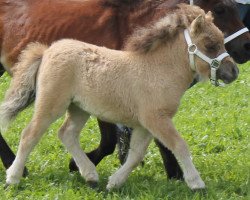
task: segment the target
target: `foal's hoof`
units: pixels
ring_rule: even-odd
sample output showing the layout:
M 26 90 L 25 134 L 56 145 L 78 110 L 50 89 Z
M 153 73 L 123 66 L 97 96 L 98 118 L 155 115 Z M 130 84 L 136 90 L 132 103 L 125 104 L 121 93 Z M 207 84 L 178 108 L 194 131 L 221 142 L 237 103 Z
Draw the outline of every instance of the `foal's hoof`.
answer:
M 5 183 L 4 188 L 4 189 L 8 189 L 10 185 L 10 184 Z
M 186 180 L 186 182 L 191 190 L 196 191 L 200 190 L 205 189 L 205 184 L 201 178 L 199 177 L 201 176 L 197 176 L 192 179 Z
M 86 182 L 89 187 L 93 189 L 96 189 L 98 186 L 98 182 L 94 181 L 88 181 Z
M 206 195 L 207 193 L 207 189 L 206 188 L 203 188 L 199 189 L 193 189 L 192 191 L 196 193 L 201 193 L 199 194 Z

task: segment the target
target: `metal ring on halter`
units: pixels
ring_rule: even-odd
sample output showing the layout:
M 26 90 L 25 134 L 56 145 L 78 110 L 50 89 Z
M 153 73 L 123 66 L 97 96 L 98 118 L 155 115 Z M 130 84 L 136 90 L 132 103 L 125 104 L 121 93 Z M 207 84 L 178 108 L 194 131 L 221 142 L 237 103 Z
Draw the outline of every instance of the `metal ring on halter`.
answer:
M 195 44 L 192 44 L 188 46 L 188 52 L 191 54 L 195 54 L 196 53 L 198 48 L 197 47 Z
M 215 59 L 213 60 L 212 61 L 210 65 L 212 68 L 217 69 L 221 66 L 220 65 L 221 62 Z

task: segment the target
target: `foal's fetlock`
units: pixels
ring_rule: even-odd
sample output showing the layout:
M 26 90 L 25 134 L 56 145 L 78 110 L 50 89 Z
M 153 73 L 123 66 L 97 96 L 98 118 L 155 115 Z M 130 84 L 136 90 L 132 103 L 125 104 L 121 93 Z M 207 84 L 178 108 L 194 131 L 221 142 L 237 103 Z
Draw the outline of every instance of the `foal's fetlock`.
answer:
M 126 178 L 121 178 L 123 177 L 118 176 L 115 174 L 113 174 L 113 175 L 109 177 L 109 179 L 108 183 L 106 187 L 107 190 L 110 191 L 113 189 L 115 189 L 121 187 L 122 185 L 126 180 Z
M 98 183 L 99 179 L 97 172 L 92 172 L 90 173 L 89 173 L 84 176 L 87 183 L 90 187 L 94 187 Z
M 96 181 L 88 181 L 86 182 L 89 187 L 93 189 L 96 189 L 98 186 L 98 182 Z
M 199 175 L 198 173 L 197 175 L 189 178 L 185 178 L 185 180 L 187 184 L 190 189 L 195 190 L 203 189 L 205 188 L 205 184 Z

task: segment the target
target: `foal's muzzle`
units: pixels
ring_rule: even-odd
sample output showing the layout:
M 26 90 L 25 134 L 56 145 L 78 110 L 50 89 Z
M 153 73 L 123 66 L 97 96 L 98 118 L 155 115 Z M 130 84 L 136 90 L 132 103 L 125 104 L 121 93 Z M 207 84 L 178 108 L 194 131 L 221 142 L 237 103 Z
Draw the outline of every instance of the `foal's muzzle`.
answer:
M 226 59 L 223 62 L 222 60 L 220 67 L 217 71 L 216 77 L 221 80 L 226 84 L 228 84 L 232 82 L 237 79 L 239 72 L 239 70 L 236 64 L 230 60 Z

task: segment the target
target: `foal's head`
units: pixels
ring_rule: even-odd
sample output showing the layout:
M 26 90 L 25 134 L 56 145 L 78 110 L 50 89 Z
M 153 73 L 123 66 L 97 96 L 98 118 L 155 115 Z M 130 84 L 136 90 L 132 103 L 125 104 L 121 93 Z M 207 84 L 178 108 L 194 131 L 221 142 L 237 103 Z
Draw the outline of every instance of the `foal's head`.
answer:
M 210 12 L 207 14 L 198 16 L 191 24 L 189 29 L 193 44 L 195 44 L 200 51 L 204 54 L 210 58 L 216 58 L 226 51 L 224 44 L 224 38 L 222 33 L 213 23 L 213 18 Z M 221 61 L 218 69 L 213 72 L 216 74 L 216 79 L 220 79 L 226 84 L 230 83 L 236 79 L 239 71 L 236 64 L 234 63 L 233 59 L 229 57 L 226 57 Z M 196 71 L 200 76 L 202 79 L 210 77 L 211 79 L 211 74 L 210 65 L 202 59 L 195 56 L 194 61 L 195 61 Z M 219 63 L 215 63 L 217 66 Z
M 210 12 L 206 15 L 204 11 L 198 7 L 181 4 L 178 9 L 148 27 L 138 29 L 128 40 L 124 49 L 141 53 L 145 53 L 153 51 L 166 43 L 174 42 L 178 34 L 183 34 L 184 29 L 189 29 L 192 42 L 195 44 L 199 51 L 208 57 L 208 60 L 216 58 L 220 56 L 217 60 L 226 54 L 221 55 L 225 50 L 223 33 L 214 25 L 212 16 Z M 220 63 L 213 62 L 214 66 L 220 64 L 218 70 L 217 68 L 212 70 L 210 68 L 211 65 L 200 58 L 194 55 L 194 62 L 196 67 L 191 67 L 199 74 L 202 79 L 211 77 L 212 74 L 213 83 L 218 84 L 217 79 L 221 79 L 225 83 L 229 83 L 235 80 L 238 75 L 238 68 L 232 59 L 228 56 L 224 58 Z M 188 55 L 188 47 L 187 51 L 186 55 Z M 172 53 L 170 49 L 168 53 Z

